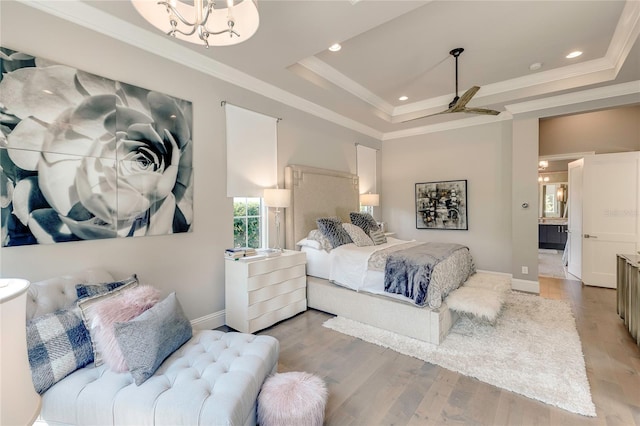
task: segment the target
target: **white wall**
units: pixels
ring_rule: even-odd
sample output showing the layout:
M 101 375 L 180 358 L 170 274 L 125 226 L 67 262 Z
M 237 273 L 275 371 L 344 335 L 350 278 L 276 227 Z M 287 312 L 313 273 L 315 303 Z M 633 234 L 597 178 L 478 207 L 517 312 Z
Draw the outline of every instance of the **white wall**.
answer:
M 512 273 L 511 246 L 511 199 L 512 195 L 511 182 L 511 121 L 489 124 L 383 142 L 382 155 L 382 179 L 381 202 L 383 219 L 388 225 L 389 231 L 396 232 L 399 238 L 460 243 L 469 247 L 479 269 Z M 469 230 L 432 230 L 416 229 L 415 196 L 415 183 L 467 179 Z
M 292 163 L 355 172 L 355 142 L 379 148 L 379 142 L 187 68 L 17 3 L 2 1 L 2 14 L 0 18 L 0 40 L 3 46 L 66 64 L 109 78 L 164 92 L 193 102 L 194 118 L 194 224 L 192 233 L 155 237 L 86 241 L 48 245 L 1 248 L 1 275 L 37 280 L 90 267 L 104 267 L 120 277 L 136 272 L 142 281 L 156 286 L 165 292 L 176 291 L 189 319 L 201 318 L 224 310 L 224 248 L 232 245 L 232 200 L 226 197 L 226 162 L 224 110 L 220 105 L 221 100 L 284 119 L 279 125 L 279 171 L 282 177 L 284 166 Z

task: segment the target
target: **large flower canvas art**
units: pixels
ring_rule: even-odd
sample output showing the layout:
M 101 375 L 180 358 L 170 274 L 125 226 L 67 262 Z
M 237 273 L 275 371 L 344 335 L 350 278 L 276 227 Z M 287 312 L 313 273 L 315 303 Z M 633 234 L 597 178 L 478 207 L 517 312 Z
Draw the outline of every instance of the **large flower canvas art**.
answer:
M 2 218 L 2 247 L 97 239 L 171 234 L 191 231 L 193 224 L 192 103 L 159 92 L 112 80 L 20 52 L 0 47 L 0 202 Z

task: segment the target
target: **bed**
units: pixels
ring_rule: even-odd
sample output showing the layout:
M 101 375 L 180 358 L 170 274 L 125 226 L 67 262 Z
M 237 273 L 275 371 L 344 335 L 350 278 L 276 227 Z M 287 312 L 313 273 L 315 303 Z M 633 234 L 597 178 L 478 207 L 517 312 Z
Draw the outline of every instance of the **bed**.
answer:
M 316 228 L 316 218 L 336 216 L 348 223 L 349 212 L 359 211 L 358 177 L 352 174 L 311 167 L 292 165 L 285 168 L 285 187 L 292 191 L 292 204 L 286 211 L 286 247 L 307 252 L 307 298 L 309 307 L 435 344 L 441 343 L 457 319 L 457 314 L 449 309 L 445 302 L 436 303 L 437 307 L 420 307 L 401 296 L 391 297 L 384 290 L 380 283 L 384 278 L 384 273 L 379 270 L 369 270 L 362 262 L 370 256 L 364 252 L 370 249 L 349 244 L 327 252 L 309 247 L 299 247 L 296 243 L 306 238 L 310 231 Z M 377 246 L 371 250 L 376 251 L 384 248 L 408 243 L 389 237 L 385 247 Z M 356 271 L 352 265 L 354 256 L 364 270 Z M 351 262 L 344 263 L 344 258 L 351 258 Z M 433 272 L 434 276 L 439 273 L 437 267 Z M 449 264 L 443 261 L 445 267 Z

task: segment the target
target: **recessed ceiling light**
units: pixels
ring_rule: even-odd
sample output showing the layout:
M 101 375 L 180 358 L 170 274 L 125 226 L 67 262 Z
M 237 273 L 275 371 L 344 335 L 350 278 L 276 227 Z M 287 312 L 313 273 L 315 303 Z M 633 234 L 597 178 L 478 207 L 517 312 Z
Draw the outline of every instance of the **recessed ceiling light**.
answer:
M 535 71 L 541 69 L 542 67 L 542 63 L 538 62 L 537 62 L 530 64 L 529 68 L 531 71 Z
M 329 47 L 329 50 L 332 52 L 336 52 L 340 50 L 341 50 L 342 46 L 338 43 L 335 43 Z
M 567 57 L 566 58 L 570 59 L 578 57 L 581 55 L 582 55 L 583 52 L 579 51 L 574 51 L 565 56 Z
M 408 96 L 404 95 L 402 96 L 401 96 L 397 99 L 400 101 L 404 101 L 408 100 Z

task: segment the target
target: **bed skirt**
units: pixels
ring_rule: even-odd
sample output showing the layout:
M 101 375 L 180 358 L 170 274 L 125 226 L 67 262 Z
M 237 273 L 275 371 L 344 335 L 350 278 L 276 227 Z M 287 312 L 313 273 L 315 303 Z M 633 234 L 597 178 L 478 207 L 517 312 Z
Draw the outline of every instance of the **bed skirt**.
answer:
M 410 303 L 364 292 L 358 292 L 332 284 L 328 280 L 315 277 L 307 276 L 307 297 L 308 307 L 350 319 L 399 334 L 438 345 L 443 341 L 452 326 L 458 320 L 458 314 L 450 310 L 444 301 L 440 308 L 418 307 Z

